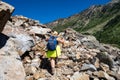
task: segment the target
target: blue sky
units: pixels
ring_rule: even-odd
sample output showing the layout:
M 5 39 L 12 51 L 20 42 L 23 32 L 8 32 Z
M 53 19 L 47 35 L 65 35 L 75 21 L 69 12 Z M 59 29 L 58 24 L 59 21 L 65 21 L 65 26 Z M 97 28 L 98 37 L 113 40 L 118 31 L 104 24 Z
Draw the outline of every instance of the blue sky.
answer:
M 46 23 L 51 22 L 60 18 L 66 18 L 70 16 L 78 13 L 88 8 L 93 5 L 105 4 L 109 2 L 111 0 L 3 0 L 3 1 L 8 3 L 14 6 L 15 8 L 15 12 L 14 10 L 13 16 L 16 15 L 23 15 L 23 16 L 37 20 L 41 21 L 39 22 L 43 24 Z

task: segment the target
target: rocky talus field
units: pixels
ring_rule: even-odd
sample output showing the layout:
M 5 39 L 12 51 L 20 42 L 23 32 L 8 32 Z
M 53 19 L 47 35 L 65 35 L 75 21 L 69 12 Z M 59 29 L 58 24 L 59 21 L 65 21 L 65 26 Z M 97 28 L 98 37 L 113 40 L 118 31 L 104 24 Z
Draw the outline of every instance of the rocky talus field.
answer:
M 70 28 L 66 28 L 63 32 L 59 32 L 59 36 L 63 36 L 65 40 L 65 45 L 60 45 L 61 47 L 62 53 L 58 58 L 55 70 L 55 74 L 51 76 L 50 69 L 50 64 L 49 59 L 46 58 L 46 45 L 47 43 L 45 39 L 49 37 L 50 33 L 52 30 L 47 26 L 40 23 L 36 20 L 31 19 L 23 16 L 11 16 L 15 8 L 9 4 L 4 2 L 0 1 L 0 80 L 120 80 L 120 49 L 115 47 L 113 47 L 108 44 L 104 44 L 99 42 L 94 36 L 81 34 Z

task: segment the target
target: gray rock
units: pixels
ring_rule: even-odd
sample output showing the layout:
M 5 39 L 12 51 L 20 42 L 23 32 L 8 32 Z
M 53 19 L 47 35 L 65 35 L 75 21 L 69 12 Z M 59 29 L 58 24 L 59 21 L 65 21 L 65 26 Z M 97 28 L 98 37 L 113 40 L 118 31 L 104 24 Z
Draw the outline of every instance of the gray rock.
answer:
M 51 31 L 51 29 L 47 28 L 41 28 L 43 27 L 40 28 L 36 26 L 30 26 L 31 30 L 30 28 L 30 32 L 33 32 L 37 34 L 48 34 L 46 33 Z
M 17 20 L 14 25 L 17 26 L 21 26 L 24 22 L 21 20 Z
M 110 66 L 110 68 L 114 67 L 114 63 L 115 64 L 113 60 L 107 52 L 103 52 L 99 53 L 95 56 L 99 58 L 100 62 L 102 62 Z
M 100 71 L 98 72 L 94 72 L 93 74 L 100 78 L 104 78 L 108 80 L 115 80 L 113 77 L 109 76 L 106 72 Z
M 18 34 L 20 35 L 15 35 L 15 45 L 17 50 L 20 51 L 20 55 L 24 54 L 25 52 L 30 50 L 32 46 L 33 47 L 34 46 L 34 42 L 33 38 L 26 34 Z
M 89 48 L 95 48 L 95 49 L 99 47 L 101 45 L 99 43 L 94 36 L 87 36 L 83 38 L 82 37 L 81 41 L 83 44 L 84 45 L 88 47 Z
M 84 73 L 75 72 L 73 76 L 69 78 L 71 79 L 69 80 L 89 80 L 89 75 L 88 75 Z
M 37 80 L 50 80 L 47 78 L 40 78 Z
M 87 63 L 83 64 L 82 68 L 81 66 L 81 71 L 91 70 L 92 71 L 96 71 L 97 70 L 95 66 L 91 64 L 85 64 Z
M 0 52 L 0 80 L 24 80 L 26 75 L 25 76 L 25 72 L 20 58 L 17 51 L 15 50 L 14 46 L 13 42 L 14 44 L 14 40 L 10 39 L 8 39 L 7 42 L 4 47 L 3 46 L 0 50 L 1 54 Z
M 73 70 L 71 69 L 64 69 L 62 73 L 65 75 L 69 75 L 73 74 Z

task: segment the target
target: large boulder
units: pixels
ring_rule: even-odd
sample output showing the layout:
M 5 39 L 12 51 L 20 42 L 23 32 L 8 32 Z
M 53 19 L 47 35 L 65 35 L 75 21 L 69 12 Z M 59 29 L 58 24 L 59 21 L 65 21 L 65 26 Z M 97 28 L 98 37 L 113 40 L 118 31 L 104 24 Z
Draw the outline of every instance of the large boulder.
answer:
M 15 40 L 12 38 L 7 38 L 6 41 L 5 45 L 0 50 L 0 80 L 25 80 L 25 75 L 26 77 L 25 73 L 21 60 L 19 55 L 18 54 L 18 53 L 15 47 Z
M 5 25 L 7 21 L 10 17 L 13 11 L 14 11 L 14 7 L 4 2 L 0 1 L 0 32 L 2 32 L 2 30 L 3 30 Z

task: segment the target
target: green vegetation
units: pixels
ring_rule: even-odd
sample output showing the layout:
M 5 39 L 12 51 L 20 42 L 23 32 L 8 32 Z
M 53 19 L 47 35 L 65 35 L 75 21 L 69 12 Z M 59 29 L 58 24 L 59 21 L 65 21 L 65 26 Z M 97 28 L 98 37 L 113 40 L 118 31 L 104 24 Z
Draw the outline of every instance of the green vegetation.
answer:
M 57 26 L 52 29 L 55 30 L 59 32 L 60 32 L 69 27 L 74 25 L 75 23 L 75 21 L 72 21 L 68 22 L 62 25 L 58 24 Z
M 109 22 L 103 29 L 103 30 L 100 31 L 94 34 L 99 41 L 101 42 L 113 44 L 118 44 L 116 46 L 120 48 L 120 21 L 119 23 L 120 19 L 120 15 L 117 16 L 113 19 L 110 21 Z

